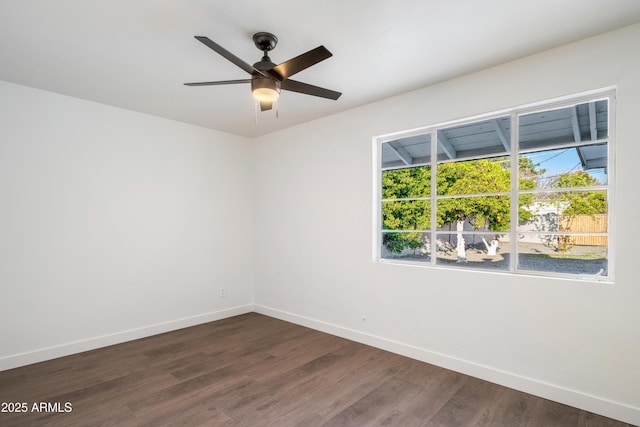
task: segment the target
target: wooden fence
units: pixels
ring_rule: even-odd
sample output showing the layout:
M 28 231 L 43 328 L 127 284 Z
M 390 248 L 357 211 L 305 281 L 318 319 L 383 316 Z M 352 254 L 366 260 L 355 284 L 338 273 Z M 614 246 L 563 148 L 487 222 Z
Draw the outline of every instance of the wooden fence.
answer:
M 606 214 L 598 214 L 594 215 L 559 216 L 559 230 L 569 232 L 598 233 L 607 232 L 608 219 Z M 596 246 L 607 246 L 607 236 L 577 235 L 579 236 L 567 236 L 566 244 L 573 245 Z

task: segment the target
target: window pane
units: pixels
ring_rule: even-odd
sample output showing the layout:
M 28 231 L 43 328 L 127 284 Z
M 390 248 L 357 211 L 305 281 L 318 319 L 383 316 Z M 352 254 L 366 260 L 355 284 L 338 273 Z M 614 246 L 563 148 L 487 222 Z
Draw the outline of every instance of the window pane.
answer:
M 583 232 L 593 233 L 607 232 L 607 194 L 605 190 L 578 190 L 563 192 L 544 192 L 532 194 L 520 194 L 519 199 L 520 207 L 518 232 Z
M 508 232 L 510 225 L 510 196 L 505 195 L 503 196 L 485 196 L 442 198 L 438 198 L 436 206 L 437 212 L 437 221 L 438 230 L 445 231 L 457 230 L 460 222 L 465 230 L 504 232 Z
M 489 234 L 472 234 L 464 233 L 460 235 L 457 233 L 438 233 L 436 261 L 436 265 L 472 268 L 507 270 L 509 267 L 509 258 L 508 245 L 495 238 L 496 236 Z
M 593 141 L 608 138 L 608 100 L 600 100 L 558 109 L 553 109 L 519 116 L 519 144 L 520 150 L 526 150 L 542 148 L 551 148 L 559 145 L 584 141 Z
M 383 232 L 382 237 L 381 258 L 385 259 L 404 260 L 426 262 L 430 262 L 430 246 L 429 233 L 413 232 L 404 233 L 394 232 Z
M 510 193 L 510 163 L 509 156 L 498 158 L 442 163 L 437 165 L 436 173 L 437 179 L 437 195 L 464 195 L 469 194 L 506 193 Z
M 384 230 L 426 230 L 430 229 L 431 219 L 430 215 L 431 207 L 429 200 L 414 200 L 410 201 L 382 201 L 382 225 Z
M 598 275 L 606 277 L 608 273 L 607 260 L 607 237 L 595 235 L 549 235 L 540 234 L 536 235 L 520 235 L 518 242 L 518 269 L 559 273 Z
M 438 143 L 437 147 L 438 161 L 442 161 L 472 157 L 477 158 L 494 157 L 501 154 L 508 154 L 510 151 L 510 137 L 511 125 L 509 116 L 508 116 L 476 122 L 466 124 L 442 129 L 437 132 Z
M 424 134 L 401 138 L 383 143 L 381 149 L 381 165 L 383 169 L 387 168 L 409 166 L 430 163 L 431 149 L 431 134 Z
M 417 167 L 382 171 L 382 199 L 388 199 L 413 198 L 429 197 L 431 193 L 431 166 L 421 166 Z
M 602 144 L 556 149 L 532 152 L 521 155 L 519 161 L 519 186 L 520 190 L 559 188 L 567 188 L 606 185 L 608 181 L 607 171 L 608 157 L 608 144 Z

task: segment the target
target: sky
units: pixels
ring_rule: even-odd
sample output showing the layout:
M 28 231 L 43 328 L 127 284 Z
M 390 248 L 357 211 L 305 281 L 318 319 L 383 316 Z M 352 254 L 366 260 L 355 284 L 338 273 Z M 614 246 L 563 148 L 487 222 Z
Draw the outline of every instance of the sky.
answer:
M 556 176 L 563 173 L 583 170 L 579 157 L 575 148 L 564 148 L 566 149 L 553 150 L 542 152 L 537 152 L 526 155 L 535 163 L 540 165 L 537 167 L 541 169 L 546 169 L 545 177 L 549 177 Z M 586 171 L 603 184 L 607 184 L 608 177 L 603 168 Z

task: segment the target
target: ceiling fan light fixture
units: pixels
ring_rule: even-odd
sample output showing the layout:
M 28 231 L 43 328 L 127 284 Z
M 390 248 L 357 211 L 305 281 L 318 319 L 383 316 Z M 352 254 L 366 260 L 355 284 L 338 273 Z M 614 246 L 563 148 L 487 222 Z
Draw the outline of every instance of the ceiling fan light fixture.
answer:
M 282 89 L 303 94 L 334 100 L 340 97 L 342 93 L 290 79 L 290 77 L 332 56 L 331 52 L 327 50 L 324 46 L 320 46 L 277 65 L 272 62 L 267 53 L 276 46 L 278 40 L 272 33 L 260 32 L 253 35 L 254 45 L 264 53 L 261 60 L 251 65 L 247 63 L 207 37 L 203 36 L 194 36 L 197 40 L 246 72 L 251 75 L 252 78 L 231 80 L 188 83 L 183 83 L 187 86 L 203 86 L 251 83 L 252 94 L 261 112 L 277 108 L 277 102 Z
M 262 102 L 273 102 L 277 100 L 279 96 L 280 92 L 280 82 L 269 78 L 253 78 L 251 82 L 253 95 L 256 100 Z
M 254 98 L 258 101 L 267 102 L 273 102 L 279 98 L 279 94 L 276 90 L 269 88 L 258 88 L 253 90 L 253 94 Z

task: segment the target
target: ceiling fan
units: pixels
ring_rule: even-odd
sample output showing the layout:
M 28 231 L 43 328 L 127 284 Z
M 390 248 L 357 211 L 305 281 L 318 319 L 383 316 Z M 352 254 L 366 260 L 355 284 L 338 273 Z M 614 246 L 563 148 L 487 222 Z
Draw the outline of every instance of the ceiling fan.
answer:
M 205 36 L 195 36 L 196 39 L 251 75 L 249 79 L 189 83 L 183 83 L 188 86 L 224 85 L 230 84 L 251 83 L 251 87 L 254 98 L 259 102 L 261 111 L 270 110 L 280 94 L 281 89 L 329 99 L 336 100 L 340 97 L 342 93 L 290 79 L 295 74 L 332 56 L 332 53 L 323 46 L 318 47 L 282 63 L 278 65 L 274 64 L 268 56 L 268 52 L 274 49 L 278 40 L 275 35 L 265 32 L 259 32 L 253 35 L 253 41 L 257 48 L 263 52 L 263 56 L 260 61 L 250 65 Z

